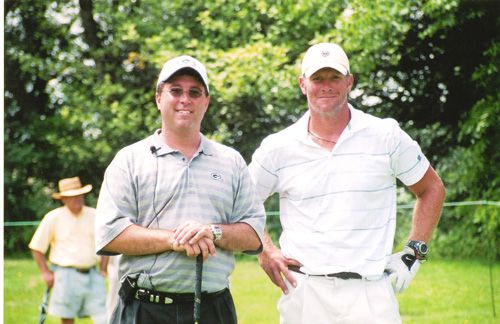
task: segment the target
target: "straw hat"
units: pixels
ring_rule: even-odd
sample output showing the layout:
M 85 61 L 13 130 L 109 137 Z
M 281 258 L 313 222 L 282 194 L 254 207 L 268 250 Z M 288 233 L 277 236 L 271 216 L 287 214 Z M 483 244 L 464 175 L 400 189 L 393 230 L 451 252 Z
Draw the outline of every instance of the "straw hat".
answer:
M 52 196 L 55 199 L 60 199 L 64 197 L 70 197 L 77 196 L 88 193 L 92 190 L 92 185 L 87 185 L 83 187 L 79 178 L 80 177 L 71 177 L 73 178 L 68 178 L 60 180 L 58 184 L 60 192 L 53 193 Z

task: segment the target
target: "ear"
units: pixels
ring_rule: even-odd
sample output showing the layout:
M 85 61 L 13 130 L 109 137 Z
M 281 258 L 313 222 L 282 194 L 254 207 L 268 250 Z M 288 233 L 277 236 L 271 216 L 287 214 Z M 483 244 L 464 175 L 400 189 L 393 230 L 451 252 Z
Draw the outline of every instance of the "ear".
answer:
M 347 77 L 348 87 L 348 91 L 349 93 L 352 89 L 354 84 L 354 76 L 351 74 L 350 73 Z
M 155 100 L 157 107 L 158 110 L 160 110 L 160 109 L 161 93 L 156 92 L 155 95 Z
M 207 111 L 210 103 L 210 98 L 212 98 L 208 95 L 206 98 L 205 108 L 205 112 Z
M 300 76 L 299 79 L 299 86 L 303 95 L 306 95 L 307 93 L 306 82 L 306 78 L 302 76 Z

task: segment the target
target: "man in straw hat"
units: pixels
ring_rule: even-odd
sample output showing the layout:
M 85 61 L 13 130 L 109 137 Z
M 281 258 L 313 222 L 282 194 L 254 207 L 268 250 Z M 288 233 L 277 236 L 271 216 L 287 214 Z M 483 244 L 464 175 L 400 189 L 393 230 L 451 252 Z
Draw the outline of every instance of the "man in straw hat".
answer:
M 208 139 L 200 133 L 201 123 L 210 101 L 207 73 L 204 66 L 195 58 L 184 55 L 167 61 L 158 77 L 155 99 L 162 121 L 161 128 L 148 137 L 120 150 L 106 170 L 97 206 L 96 249 L 101 254 L 123 254 L 120 261 L 121 297 L 112 317 L 112 323 L 192 323 L 195 316 L 193 307 L 195 283 L 199 283 L 194 256 L 202 255 L 204 260 L 202 276 L 201 323 L 236 323 L 236 314 L 229 288 L 229 276 L 234 268 L 234 251 L 260 253 L 265 219 L 264 209 L 249 175 L 245 161 L 235 150 Z
M 74 323 L 74 318 L 91 317 L 94 323 L 106 323 L 105 299 L 106 295 L 105 280 L 107 261 L 108 257 L 102 257 L 101 264 L 101 272 L 96 268 L 101 258 L 95 254 L 94 229 L 95 209 L 84 205 L 84 195 L 92 190 L 92 185 L 82 186 L 81 181 L 76 177 L 59 180 L 59 192 L 52 194 L 54 199 L 61 200 L 64 205 L 51 211 L 44 216 L 29 245 L 33 256 L 42 274 L 43 279 L 48 287 L 53 289 L 48 310 L 48 314 L 62 318 L 60 322 L 65 324 Z M 49 260 L 52 266 L 47 265 L 45 255 L 50 246 Z
M 282 289 L 283 293 L 278 303 L 282 323 L 401 323 L 396 294 L 406 289 L 427 255 L 427 245 L 438 222 L 445 194 L 443 184 L 416 142 L 401 129 L 395 120 L 377 118 L 356 109 L 348 103 L 348 96 L 354 82 L 347 55 L 339 45 L 331 43 L 320 43 L 310 47 L 303 57 L 299 86 L 308 103 L 308 110 L 296 123 L 281 131 L 266 137 L 254 154 L 249 168 L 262 199 L 278 192 L 280 199 L 280 219 L 283 230 L 280 237 L 278 249 L 267 235 L 259 260 L 262 267 L 273 282 Z M 396 182 L 398 178 L 416 197 L 409 240 L 403 251 L 392 254 L 396 223 Z

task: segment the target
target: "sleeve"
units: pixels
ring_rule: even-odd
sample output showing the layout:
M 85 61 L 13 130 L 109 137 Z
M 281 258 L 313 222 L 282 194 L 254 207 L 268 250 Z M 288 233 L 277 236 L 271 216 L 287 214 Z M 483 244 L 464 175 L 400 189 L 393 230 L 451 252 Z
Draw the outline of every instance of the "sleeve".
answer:
M 403 182 L 407 186 L 413 185 L 423 177 L 430 165 L 429 161 L 422 152 L 420 147 L 417 142 L 412 139 L 412 138 L 397 125 L 395 126 L 396 142 L 396 148 L 391 156 L 392 158 L 391 163 L 397 178 Z
M 50 246 L 51 241 L 53 240 L 54 224 L 54 216 L 52 212 L 45 215 L 42 220 L 35 232 L 29 244 L 29 248 L 40 252 L 46 254 Z
M 252 157 L 252 160 L 249 166 L 249 172 L 252 179 L 256 187 L 258 194 L 263 202 L 270 196 L 275 193 L 278 182 L 278 177 L 275 172 L 276 169 L 273 162 L 271 154 L 268 151 L 266 147 L 266 140 L 264 140 L 261 145 L 254 153 Z
M 243 222 L 251 226 L 258 236 L 261 242 L 261 249 L 254 251 L 243 251 L 248 254 L 257 254 L 261 252 L 262 248 L 264 230 L 266 219 L 265 209 L 261 200 L 258 195 L 254 184 L 251 178 L 246 164 L 242 157 L 239 154 L 237 159 L 238 177 L 234 184 L 235 188 L 234 192 L 235 192 L 231 223 Z
M 137 223 L 137 215 L 138 215 L 136 194 L 134 184 L 130 175 L 124 155 L 119 152 L 115 158 L 106 169 L 96 208 L 95 235 L 95 241 L 96 251 L 98 255 L 113 255 L 117 254 L 103 251 L 103 248 L 128 227 L 133 224 Z

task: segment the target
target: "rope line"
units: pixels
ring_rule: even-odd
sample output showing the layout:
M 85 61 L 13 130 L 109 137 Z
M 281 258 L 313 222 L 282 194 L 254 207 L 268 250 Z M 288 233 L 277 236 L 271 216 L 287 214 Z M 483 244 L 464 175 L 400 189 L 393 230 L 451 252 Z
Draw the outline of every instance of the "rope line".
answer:
M 500 201 L 478 200 L 480 201 L 472 201 L 450 202 L 444 202 L 443 207 L 467 206 L 487 206 L 485 205 L 494 206 L 500 206 Z M 8 221 L 3 223 L 5 227 L 8 227 L 33 226 L 37 226 L 41 221 Z M 404 204 L 396 206 L 399 209 L 410 209 L 414 207 L 414 204 Z M 279 211 L 271 211 L 267 212 L 267 216 L 279 216 Z

